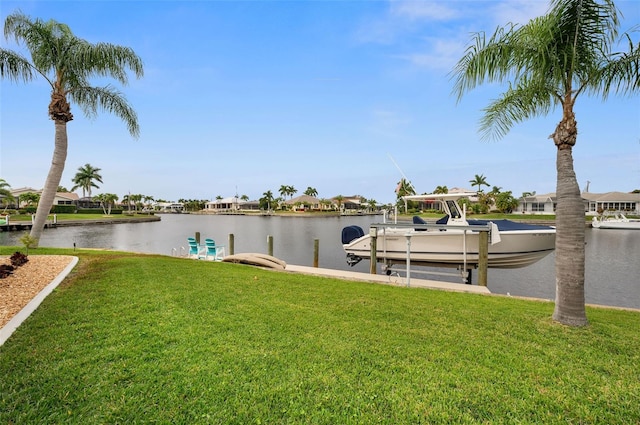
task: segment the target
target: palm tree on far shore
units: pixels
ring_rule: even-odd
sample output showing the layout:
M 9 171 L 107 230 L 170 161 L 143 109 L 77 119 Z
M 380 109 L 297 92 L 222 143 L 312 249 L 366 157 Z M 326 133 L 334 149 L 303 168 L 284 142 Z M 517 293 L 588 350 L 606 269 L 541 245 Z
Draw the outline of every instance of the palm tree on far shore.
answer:
M 7 183 L 5 179 L 0 178 L 0 195 L 1 201 L 5 206 L 4 210 L 5 212 L 8 207 L 9 203 L 14 202 L 15 200 L 9 189 L 12 187 Z
M 131 48 L 105 43 L 91 43 L 75 36 L 67 25 L 51 20 L 32 19 L 20 12 L 7 15 L 4 26 L 5 39 L 13 38 L 17 44 L 25 46 L 29 52 L 29 58 L 11 50 L 0 48 L 0 77 L 19 82 L 29 82 L 40 76 L 49 84 L 51 96 L 48 110 L 49 116 L 54 122 L 55 129 L 53 159 L 46 180 L 30 236 L 38 242 L 53 203 L 65 166 L 68 144 L 67 123 L 73 119 L 70 102 L 74 102 L 90 118 L 95 117 L 99 109 L 112 113 L 124 121 L 131 135 L 137 139 L 139 132 L 137 115 L 121 93 L 112 86 L 95 87 L 90 85 L 89 78 L 94 77 L 103 78 L 112 77 L 125 86 L 128 81 L 127 69 L 132 71 L 136 77 L 143 77 L 143 62 Z
M 78 188 L 82 188 L 83 198 L 87 196 L 91 198 L 92 187 L 95 188 L 100 188 L 94 181 L 99 182 L 103 184 L 102 177 L 99 173 L 102 169 L 94 167 L 88 163 L 83 166 L 78 168 L 78 171 L 72 180 L 75 185 L 70 189 L 73 191 L 77 190 Z
M 266 204 L 267 208 L 267 211 L 271 211 L 271 204 L 273 203 L 274 199 L 273 193 L 270 190 L 263 193 L 263 198 L 260 199 L 260 204 Z
M 438 186 L 434 189 L 433 193 L 436 194 L 447 194 L 448 192 L 448 187 L 446 186 Z
M 316 197 L 317 197 L 318 193 L 316 189 L 312 187 L 309 186 L 304 192 L 304 194 L 309 196 Z
M 507 83 L 507 90 L 485 108 L 480 128 L 485 138 L 499 138 L 504 136 L 514 124 L 539 116 L 544 116 L 557 107 L 561 112 L 561 118 L 551 137 L 556 148 L 557 181 L 556 186 L 557 205 L 556 212 L 556 296 L 553 320 L 572 326 L 587 326 L 584 285 L 585 277 L 585 212 L 574 168 L 572 152 L 577 140 L 578 130 L 574 110 L 575 101 L 583 95 L 595 95 L 605 99 L 611 94 L 631 95 L 640 91 L 640 43 L 634 45 L 629 34 L 623 34 L 622 40 L 627 45 L 628 51 L 613 51 L 618 45 L 619 12 L 612 0 L 552 0 L 547 14 L 534 19 L 523 25 L 509 25 L 498 29 L 489 38 L 483 33 L 476 34 L 454 71 L 456 80 L 454 91 L 460 100 L 464 94 L 484 83 Z
M 479 175 L 476 174 L 474 178 L 468 182 L 473 186 L 477 186 L 477 192 L 481 192 L 482 190 L 481 186 L 485 186 L 489 187 L 490 186 L 487 182 L 485 176 L 481 174 Z
M 105 215 L 110 215 L 112 207 L 113 207 L 119 198 L 116 194 L 108 193 L 105 193 L 97 195 L 93 198 L 94 201 L 98 201 L 102 207 Z

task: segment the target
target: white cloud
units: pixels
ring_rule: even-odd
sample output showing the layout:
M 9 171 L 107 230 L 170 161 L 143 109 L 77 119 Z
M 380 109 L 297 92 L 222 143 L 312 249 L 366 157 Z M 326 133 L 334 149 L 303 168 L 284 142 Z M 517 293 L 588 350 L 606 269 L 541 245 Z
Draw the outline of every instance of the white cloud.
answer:
M 489 10 L 489 15 L 493 19 L 495 26 L 503 26 L 509 23 L 518 24 L 526 24 L 532 19 L 545 14 L 548 10 L 549 4 L 547 0 L 508 0 L 506 1 L 497 1 Z
M 450 6 L 456 3 L 450 3 L 439 1 L 391 0 L 390 5 L 392 14 L 404 19 L 430 21 L 435 20 L 439 21 L 448 20 L 455 18 L 459 15 L 458 9 Z
M 399 55 L 399 57 L 407 60 L 414 65 L 420 68 L 447 72 L 451 71 L 457 62 L 463 54 L 466 40 L 460 39 L 456 40 L 450 39 L 443 39 L 431 38 L 427 40 L 426 47 L 424 52 L 414 53 L 403 55 Z

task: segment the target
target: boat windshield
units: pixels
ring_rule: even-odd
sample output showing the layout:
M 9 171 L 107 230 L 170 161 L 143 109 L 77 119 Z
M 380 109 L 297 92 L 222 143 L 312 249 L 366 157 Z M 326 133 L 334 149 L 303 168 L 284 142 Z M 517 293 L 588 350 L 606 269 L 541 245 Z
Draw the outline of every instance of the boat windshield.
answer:
M 457 219 L 461 218 L 461 213 L 456 202 L 452 200 L 447 200 L 446 203 L 450 214 L 450 218 Z

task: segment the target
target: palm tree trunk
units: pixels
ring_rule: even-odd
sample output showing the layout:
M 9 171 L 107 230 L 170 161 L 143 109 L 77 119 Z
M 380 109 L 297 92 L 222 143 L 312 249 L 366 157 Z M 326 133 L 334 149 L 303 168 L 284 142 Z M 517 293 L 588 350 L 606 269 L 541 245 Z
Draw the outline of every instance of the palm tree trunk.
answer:
M 588 324 L 585 309 L 585 294 L 584 290 L 585 270 L 585 228 L 584 207 L 573 166 L 572 149 L 569 145 L 559 145 L 557 152 L 557 198 L 556 221 L 556 298 L 553 319 L 563 324 L 574 326 L 583 326 Z
M 58 119 L 55 123 L 55 138 L 53 158 L 36 213 L 35 221 L 30 232 L 30 236 L 36 240 L 36 248 L 38 243 L 54 201 L 64 168 L 67 155 L 67 142 L 68 144 L 66 122 Z

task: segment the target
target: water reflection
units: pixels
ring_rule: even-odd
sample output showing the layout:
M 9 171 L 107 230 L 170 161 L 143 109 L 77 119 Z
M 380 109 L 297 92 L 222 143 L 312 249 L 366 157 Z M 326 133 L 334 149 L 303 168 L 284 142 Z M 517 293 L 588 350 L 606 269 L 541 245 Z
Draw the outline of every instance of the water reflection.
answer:
M 267 236 L 273 236 L 274 255 L 291 264 L 313 266 L 313 240 L 319 239 L 319 267 L 368 272 L 370 266 L 365 260 L 351 269 L 346 263 L 345 255 L 341 247 L 340 232 L 344 226 L 355 224 L 367 229 L 371 223 L 381 221 L 381 216 L 331 217 L 319 218 L 309 217 L 193 215 L 163 215 L 161 222 L 65 227 L 44 230 L 40 246 L 60 247 L 98 248 L 170 255 L 186 246 L 186 238 L 200 232 L 202 238 L 213 238 L 219 245 L 228 245 L 229 234 L 233 234 L 235 239 L 235 252 L 267 252 Z M 640 232 L 628 230 L 586 229 L 586 301 L 590 303 L 625 307 L 640 308 Z M 537 263 L 522 269 L 504 270 L 490 269 L 488 275 L 489 289 L 495 293 L 528 296 L 553 300 L 555 296 L 555 256 L 551 254 Z M 0 245 L 19 245 L 20 232 L 0 232 Z M 446 280 L 458 281 L 457 277 Z

